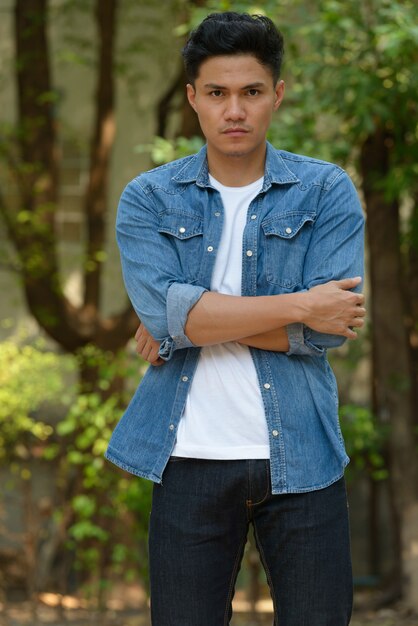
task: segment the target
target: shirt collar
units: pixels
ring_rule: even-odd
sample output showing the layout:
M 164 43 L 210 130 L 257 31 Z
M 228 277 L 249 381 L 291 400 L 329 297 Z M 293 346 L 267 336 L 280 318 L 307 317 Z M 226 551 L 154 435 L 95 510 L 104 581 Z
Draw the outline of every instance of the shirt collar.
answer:
M 290 184 L 299 182 L 298 177 L 289 169 L 280 153 L 268 142 L 266 142 L 267 147 L 264 180 L 262 191 L 266 191 L 272 184 Z M 206 145 L 187 162 L 173 178 L 172 180 L 178 183 L 190 183 L 194 182 L 201 187 L 211 187 L 209 177 L 207 159 L 207 150 Z

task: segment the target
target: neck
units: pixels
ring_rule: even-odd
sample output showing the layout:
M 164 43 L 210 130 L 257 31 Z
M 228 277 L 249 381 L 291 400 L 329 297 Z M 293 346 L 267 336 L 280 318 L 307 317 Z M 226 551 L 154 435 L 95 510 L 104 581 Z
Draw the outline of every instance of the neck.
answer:
M 265 143 L 257 152 L 241 155 L 230 155 L 220 154 L 216 152 L 208 145 L 207 152 L 208 166 L 209 172 L 217 181 L 226 186 L 235 187 L 245 186 L 261 178 L 264 174 L 266 151 Z

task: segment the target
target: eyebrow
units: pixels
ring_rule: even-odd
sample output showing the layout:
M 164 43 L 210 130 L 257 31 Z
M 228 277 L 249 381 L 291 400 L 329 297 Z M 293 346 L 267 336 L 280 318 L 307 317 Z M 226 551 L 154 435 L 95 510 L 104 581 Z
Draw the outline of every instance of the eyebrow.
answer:
M 257 88 L 265 86 L 265 82 L 256 82 L 249 84 L 242 87 L 240 89 L 244 90 Z M 228 87 L 212 83 L 208 83 L 204 85 L 204 88 L 212 89 L 216 89 L 223 90 L 228 89 Z

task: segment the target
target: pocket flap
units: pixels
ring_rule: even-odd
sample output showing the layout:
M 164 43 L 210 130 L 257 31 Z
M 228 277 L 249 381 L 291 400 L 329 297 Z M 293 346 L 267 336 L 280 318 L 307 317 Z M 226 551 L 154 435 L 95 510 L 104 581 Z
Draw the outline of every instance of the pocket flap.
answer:
M 164 233 L 170 234 L 179 239 L 186 239 L 203 233 L 203 221 L 201 217 L 197 215 L 189 214 L 171 209 L 169 209 L 160 215 L 160 218 L 158 231 Z
M 314 215 L 303 213 L 291 213 L 293 214 L 282 215 L 267 219 L 262 224 L 263 231 L 266 236 L 275 235 L 287 239 L 293 238 L 299 231 L 306 222 L 314 222 Z

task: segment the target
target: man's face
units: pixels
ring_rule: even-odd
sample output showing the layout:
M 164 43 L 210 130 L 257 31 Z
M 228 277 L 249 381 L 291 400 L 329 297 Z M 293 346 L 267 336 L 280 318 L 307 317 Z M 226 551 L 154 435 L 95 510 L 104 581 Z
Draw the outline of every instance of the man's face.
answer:
M 202 64 L 194 86 L 187 84 L 188 100 L 198 116 L 202 131 L 206 138 L 208 146 L 208 153 L 213 157 L 219 156 L 244 157 L 265 149 L 265 138 L 273 113 L 279 107 L 284 95 L 284 82 L 280 81 L 274 86 L 270 69 L 259 62 L 252 54 L 213 56 Z

